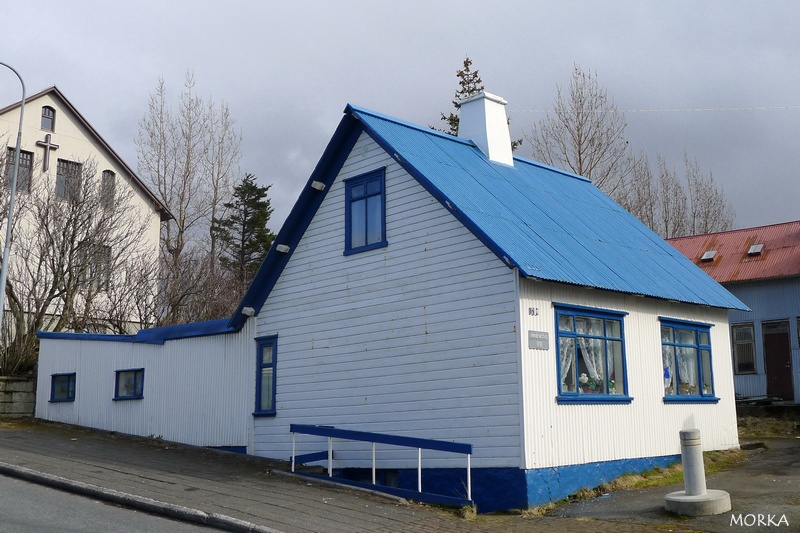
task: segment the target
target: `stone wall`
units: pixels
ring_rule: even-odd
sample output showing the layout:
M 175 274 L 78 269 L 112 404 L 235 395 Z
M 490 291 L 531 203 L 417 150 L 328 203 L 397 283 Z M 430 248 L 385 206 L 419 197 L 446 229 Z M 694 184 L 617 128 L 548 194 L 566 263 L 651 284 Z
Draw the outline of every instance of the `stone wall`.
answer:
M 26 378 L 0 377 L 0 416 L 13 417 L 33 417 L 35 408 L 35 397 L 34 380 Z

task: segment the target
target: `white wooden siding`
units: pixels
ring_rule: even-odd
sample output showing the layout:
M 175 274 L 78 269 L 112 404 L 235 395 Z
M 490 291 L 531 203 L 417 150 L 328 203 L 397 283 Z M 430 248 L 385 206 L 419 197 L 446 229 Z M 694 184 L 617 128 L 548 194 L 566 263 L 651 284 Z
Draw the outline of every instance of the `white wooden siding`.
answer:
M 727 449 L 738 445 L 729 338 L 726 311 L 544 282 L 521 279 L 520 288 L 524 412 L 525 468 L 537 468 L 629 458 L 660 456 L 680 453 L 679 430 L 696 427 L 701 430 L 704 449 Z M 633 400 L 629 405 L 560 405 L 556 403 L 558 353 L 556 344 L 554 302 L 628 312 L 624 319 L 624 328 L 628 391 Z M 664 393 L 659 316 L 713 324 L 711 335 L 715 394 L 722 399 L 718 404 L 663 404 Z M 549 347 L 548 351 L 527 349 L 528 330 L 548 332 Z M 529 308 L 538 309 L 538 316 L 531 316 Z
M 756 374 L 742 374 L 734 376 L 736 392 L 743 396 L 763 396 L 767 395 L 765 364 L 761 323 L 765 321 L 788 320 L 789 324 L 794 393 L 796 402 L 800 404 L 800 341 L 797 328 L 800 315 L 800 277 L 729 284 L 725 287 L 753 310 L 751 312 L 739 311 L 730 311 L 729 316 L 730 324 L 753 323 L 756 357 Z
M 475 467 L 519 466 L 520 458 L 518 360 L 514 272 L 506 267 L 367 135 L 363 133 L 258 316 L 258 335 L 278 335 L 276 417 L 255 419 L 254 447 L 257 454 L 288 459 L 291 452 L 290 423 L 323 424 L 343 428 L 472 443 L 475 447 Z M 344 257 L 344 179 L 386 166 L 386 248 Z M 337 444 L 338 455 L 351 466 L 364 466 L 368 454 L 354 455 L 353 450 L 365 450 L 364 445 Z M 464 457 L 429 453 L 433 461 L 424 466 L 466 466 Z M 298 436 L 298 453 L 325 450 L 324 440 Z M 404 452 L 392 449 L 393 462 L 381 462 L 382 466 L 413 466 Z
M 152 345 L 117 342 L 41 339 L 36 417 L 48 420 L 143 436 L 159 436 L 166 440 L 204 446 L 246 446 L 249 440 L 251 414 L 254 408 L 255 367 L 252 319 L 240 333 L 169 341 L 163 345 Z M 114 401 L 116 370 L 144 368 L 144 399 Z M 74 402 L 49 402 L 52 374 L 76 372 L 76 393 Z

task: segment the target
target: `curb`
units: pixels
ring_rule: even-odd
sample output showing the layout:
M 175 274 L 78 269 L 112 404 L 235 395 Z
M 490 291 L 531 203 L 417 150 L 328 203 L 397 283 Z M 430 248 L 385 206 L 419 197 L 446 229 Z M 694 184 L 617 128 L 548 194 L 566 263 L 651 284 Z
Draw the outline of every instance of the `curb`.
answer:
M 306 476 L 301 473 L 291 472 L 276 470 L 272 470 L 271 474 L 294 479 L 309 483 L 317 484 L 325 486 L 334 487 L 340 489 L 364 493 L 377 498 L 385 499 L 394 503 L 402 505 L 408 505 L 409 501 L 405 498 L 377 490 L 337 482 L 335 479 L 322 479 L 314 477 L 310 477 Z
M 140 496 L 104 488 L 86 483 L 72 480 L 22 467 L 0 462 L 0 473 L 57 489 L 119 504 L 126 507 L 138 509 L 146 512 L 176 519 L 187 522 L 205 525 L 228 531 L 239 533 L 282 533 L 281 531 L 255 524 L 218 513 L 207 513 L 200 510 L 163 502 Z

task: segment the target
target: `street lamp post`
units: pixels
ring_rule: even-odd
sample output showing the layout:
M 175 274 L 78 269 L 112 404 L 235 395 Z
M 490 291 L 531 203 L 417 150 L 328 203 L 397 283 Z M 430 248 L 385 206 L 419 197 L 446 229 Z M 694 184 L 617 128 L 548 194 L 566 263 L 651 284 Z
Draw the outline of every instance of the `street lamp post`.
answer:
M 18 172 L 23 121 L 25 101 L 25 85 L 19 73 L 13 67 L 0 61 L 0 65 L 7 67 L 18 77 L 22 87 L 22 95 L 20 109 L 19 123 L 15 150 L 13 167 L 10 188 L 6 234 L 2 259 L 2 265 L 0 269 L 0 331 L 2 331 L 3 324 L 6 290 L 6 284 L 11 241 L 12 235 L 12 221 Z

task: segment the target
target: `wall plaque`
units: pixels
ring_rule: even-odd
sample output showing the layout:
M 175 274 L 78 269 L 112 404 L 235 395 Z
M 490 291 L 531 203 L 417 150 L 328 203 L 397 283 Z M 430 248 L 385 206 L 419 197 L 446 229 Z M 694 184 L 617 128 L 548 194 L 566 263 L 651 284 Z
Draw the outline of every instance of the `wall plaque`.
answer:
M 549 350 L 549 336 L 548 332 L 535 331 L 529 330 L 528 335 L 528 339 L 529 349 L 540 350 Z

